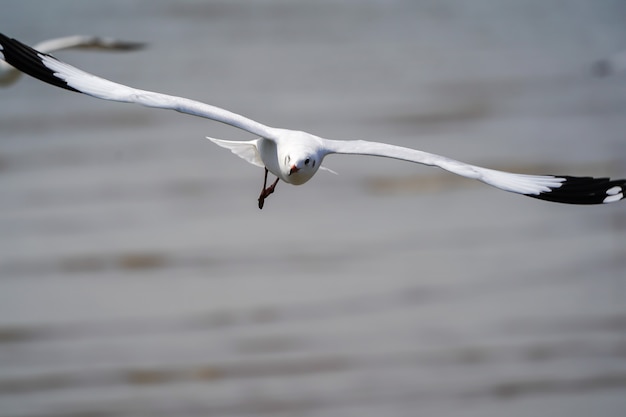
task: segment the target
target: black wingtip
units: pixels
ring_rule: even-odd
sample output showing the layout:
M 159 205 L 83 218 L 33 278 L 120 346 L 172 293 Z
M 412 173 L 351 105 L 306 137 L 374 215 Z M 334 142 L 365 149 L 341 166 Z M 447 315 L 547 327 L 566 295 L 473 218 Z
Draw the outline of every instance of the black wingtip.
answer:
M 41 58 L 43 56 L 51 56 L 37 51 L 15 39 L 11 39 L 0 32 L 0 54 L 6 62 L 19 70 L 33 77 L 50 84 L 75 92 L 81 92 L 67 84 L 65 80 L 58 78 L 52 70 L 45 66 Z
M 568 176 L 558 177 L 564 179 L 560 187 L 554 188 L 550 191 L 536 195 L 528 194 L 531 197 L 543 200 L 568 204 L 587 205 L 609 203 L 619 201 L 625 199 L 626 185 L 626 179 L 612 180 L 608 178 L 576 177 Z

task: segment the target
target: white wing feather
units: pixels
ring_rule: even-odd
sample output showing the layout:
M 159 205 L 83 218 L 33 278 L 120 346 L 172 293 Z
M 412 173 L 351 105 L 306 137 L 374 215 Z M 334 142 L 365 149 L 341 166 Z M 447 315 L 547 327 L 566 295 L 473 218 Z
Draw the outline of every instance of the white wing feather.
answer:
M 224 148 L 231 150 L 232 153 L 240 157 L 251 164 L 264 168 L 265 166 L 258 151 L 258 143 L 259 139 L 248 141 L 235 141 L 225 140 L 209 137 L 207 139 Z
M 446 157 L 413 149 L 382 143 L 358 140 L 354 141 L 338 141 L 325 139 L 323 142 L 328 154 L 353 154 L 385 157 L 432 166 L 436 166 L 461 176 L 478 180 L 503 190 L 528 195 L 536 195 L 550 191 L 561 186 L 565 179 L 553 176 L 541 176 L 518 174 L 495 170 L 472 165 Z
M 197 101 L 176 96 L 138 89 L 114 82 L 105 79 L 86 72 L 60 61 L 49 55 L 39 54 L 39 58 L 45 67 L 54 72 L 55 76 L 64 81 L 71 87 L 83 93 L 100 99 L 139 104 L 150 107 L 175 110 L 179 112 L 218 121 L 244 130 L 257 135 L 270 138 L 274 136 L 274 129 L 260 123 L 224 109 Z

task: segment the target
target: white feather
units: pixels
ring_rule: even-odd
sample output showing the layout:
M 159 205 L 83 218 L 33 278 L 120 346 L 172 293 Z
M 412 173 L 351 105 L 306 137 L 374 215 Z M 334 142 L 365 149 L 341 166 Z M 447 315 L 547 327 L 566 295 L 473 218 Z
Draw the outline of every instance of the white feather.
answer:
M 257 135 L 270 138 L 274 136 L 274 129 L 240 115 L 218 107 L 188 99 L 134 88 L 110 81 L 86 72 L 62 62 L 51 56 L 40 54 L 40 58 L 44 66 L 54 72 L 55 76 L 66 82 L 69 86 L 85 94 L 101 99 L 131 103 L 135 103 L 150 107 L 175 110 L 179 112 L 206 118 L 234 126 Z
M 478 180 L 503 190 L 517 193 L 537 195 L 543 192 L 548 192 L 552 189 L 560 187 L 564 179 L 552 176 L 537 176 L 512 173 L 490 169 L 464 163 L 447 157 L 408 148 L 383 143 L 363 141 L 345 141 L 323 140 L 327 153 L 367 155 L 392 158 L 425 165 L 436 166 L 461 176 Z
M 252 164 L 263 168 L 265 167 L 258 150 L 258 143 L 259 139 L 248 141 L 234 141 L 224 140 L 210 137 L 206 137 L 216 144 L 227 149 L 230 149 L 232 153 Z

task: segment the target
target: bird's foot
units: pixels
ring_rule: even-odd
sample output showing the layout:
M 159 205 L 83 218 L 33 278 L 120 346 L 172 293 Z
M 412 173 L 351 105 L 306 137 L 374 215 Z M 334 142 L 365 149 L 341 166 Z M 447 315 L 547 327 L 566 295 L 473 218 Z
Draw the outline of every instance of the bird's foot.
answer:
M 266 169 L 265 168 L 265 172 L 263 188 L 260 195 L 258 199 L 258 205 L 259 209 L 262 209 L 264 205 L 264 202 L 267 197 L 274 192 L 276 186 L 279 180 L 279 178 L 275 178 L 277 179 L 268 187 L 266 187 L 267 181 L 268 170 Z
M 262 209 L 264 205 L 264 201 L 268 196 L 274 192 L 278 179 L 269 187 L 263 189 L 258 199 L 258 205 L 259 209 Z

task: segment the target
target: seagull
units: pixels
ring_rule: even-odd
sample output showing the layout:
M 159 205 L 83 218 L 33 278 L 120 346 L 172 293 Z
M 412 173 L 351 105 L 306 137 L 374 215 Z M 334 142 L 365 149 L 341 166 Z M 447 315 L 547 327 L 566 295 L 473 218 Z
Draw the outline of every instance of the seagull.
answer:
M 167 109 L 220 122 L 246 131 L 258 137 L 248 141 L 233 141 L 207 137 L 216 144 L 229 150 L 246 161 L 264 169 L 264 182 L 258 201 L 258 207 L 262 209 L 266 198 L 274 192 L 279 181 L 294 185 L 305 184 L 319 170 L 325 157 L 332 154 L 345 154 L 384 157 L 430 166 L 436 166 L 455 174 L 480 181 L 502 190 L 552 202 L 575 204 L 598 204 L 616 202 L 625 199 L 626 179 L 619 179 L 567 176 L 518 174 L 490 169 L 468 164 L 443 156 L 391 144 L 359 140 L 348 141 L 327 139 L 301 131 L 270 127 L 243 116 L 218 107 L 189 99 L 135 88 L 110 81 L 81 70 L 0 33 L 0 58 L 22 71 L 42 81 L 70 91 L 81 93 L 100 99 L 139 104 L 149 107 Z M 267 184 L 270 171 L 276 178 L 271 185 Z
M 112 51 L 129 51 L 143 48 L 145 44 L 137 42 L 131 42 L 102 37 L 81 35 L 74 35 L 46 40 L 35 45 L 35 49 L 41 52 L 48 53 L 55 51 L 67 49 L 95 50 Z M 22 73 L 14 67 L 3 61 L 0 61 L 0 86 L 5 87 L 14 84 L 20 77 Z

